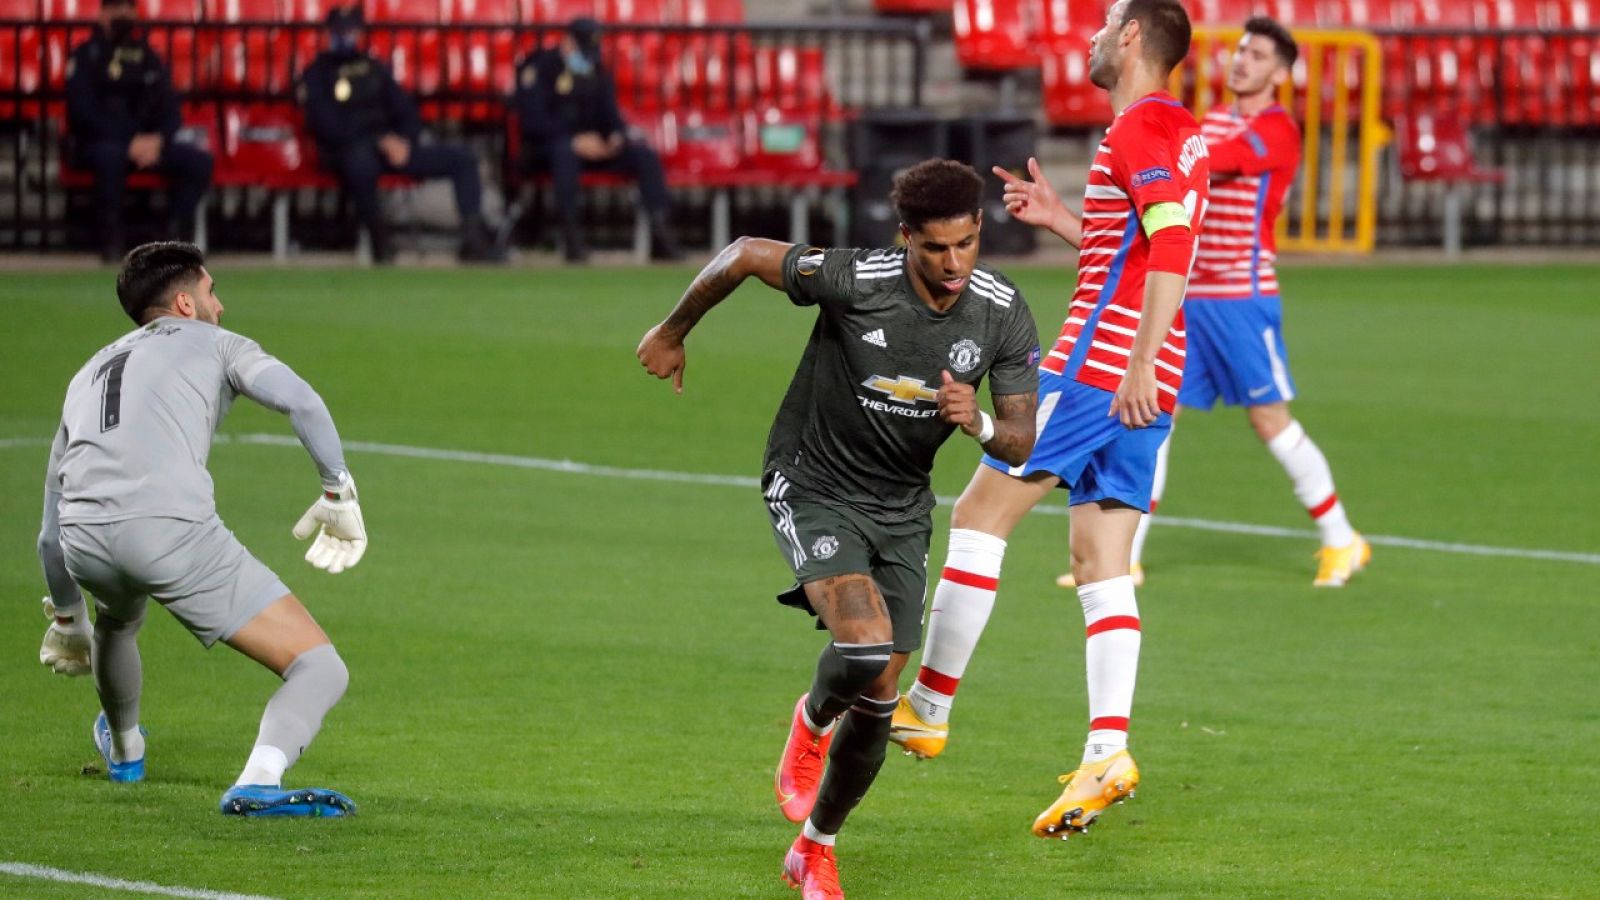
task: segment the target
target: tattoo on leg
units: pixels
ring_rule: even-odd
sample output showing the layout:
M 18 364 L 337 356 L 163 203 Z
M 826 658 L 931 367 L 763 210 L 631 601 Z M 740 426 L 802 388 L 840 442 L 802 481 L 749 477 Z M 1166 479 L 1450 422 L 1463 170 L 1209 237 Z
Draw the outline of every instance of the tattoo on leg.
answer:
M 865 620 L 888 616 L 887 608 L 870 580 L 859 576 L 840 576 L 821 580 L 819 585 L 830 614 L 829 619 L 836 618 L 841 622 Z

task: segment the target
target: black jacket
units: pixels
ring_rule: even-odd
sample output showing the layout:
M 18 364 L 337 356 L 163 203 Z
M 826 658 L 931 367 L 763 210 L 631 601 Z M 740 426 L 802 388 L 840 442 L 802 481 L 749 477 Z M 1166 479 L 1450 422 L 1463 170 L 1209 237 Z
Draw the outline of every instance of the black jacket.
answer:
M 97 30 L 94 36 L 73 50 L 67 69 L 67 106 L 70 130 L 75 140 L 81 143 L 110 140 L 126 143 L 138 134 L 159 133 L 168 144 L 181 125 L 180 101 L 172 86 L 168 70 L 154 50 L 142 39 L 133 39 L 117 45 L 103 31 Z
M 550 48 L 533 53 L 518 66 L 515 105 L 522 134 L 527 141 L 540 141 L 587 132 L 597 132 L 604 136 L 626 132 L 626 124 L 619 111 L 614 83 L 609 72 L 598 63 L 588 75 L 577 75 L 569 71 L 559 49 Z
M 368 54 L 349 56 L 324 51 L 304 70 L 298 90 L 298 98 L 304 108 L 308 126 L 318 144 L 325 148 L 340 148 L 361 142 L 374 141 L 385 134 L 393 133 L 414 142 L 421 130 L 421 121 L 414 102 L 395 80 L 387 67 Z

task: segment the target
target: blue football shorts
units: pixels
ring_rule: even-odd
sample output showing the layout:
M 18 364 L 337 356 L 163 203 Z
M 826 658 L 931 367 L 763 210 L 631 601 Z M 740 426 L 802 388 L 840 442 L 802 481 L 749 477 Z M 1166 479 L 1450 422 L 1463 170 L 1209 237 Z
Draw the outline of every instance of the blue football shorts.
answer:
M 1183 406 L 1205 410 L 1211 409 L 1219 397 L 1228 406 L 1256 406 L 1292 400 L 1295 395 L 1282 328 L 1281 299 L 1276 295 L 1237 299 L 1186 298 L 1183 308 L 1187 338 L 1187 353 L 1179 401 Z
M 1015 467 L 985 454 L 982 464 L 1021 478 L 1037 472 L 1048 472 L 1061 478 L 1061 486 L 1070 492 L 1069 504 L 1075 505 L 1112 499 L 1145 512 L 1149 509 L 1157 452 L 1172 427 L 1171 415 L 1163 413 L 1153 425 L 1137 429 L 1124 428 L 1119 418 L 1108 415 L 1114 393 L 1041 370 L 1037 439 L 1031 456 L 1024 465 Z

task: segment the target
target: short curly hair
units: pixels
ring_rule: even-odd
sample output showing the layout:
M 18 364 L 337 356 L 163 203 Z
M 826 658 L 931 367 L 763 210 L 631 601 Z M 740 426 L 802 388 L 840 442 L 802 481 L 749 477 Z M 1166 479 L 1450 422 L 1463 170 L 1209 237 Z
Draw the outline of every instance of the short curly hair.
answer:
M 909 229 L 916 230 L 929 222 L 957 218 L 967 214 L 978 220 L 981 214 L 984 184 L 982 178 L 971 166 L 950 159 L 930 159 L 917 164 L 899 173 L 894 179 L 890 199 L 901 222 Z

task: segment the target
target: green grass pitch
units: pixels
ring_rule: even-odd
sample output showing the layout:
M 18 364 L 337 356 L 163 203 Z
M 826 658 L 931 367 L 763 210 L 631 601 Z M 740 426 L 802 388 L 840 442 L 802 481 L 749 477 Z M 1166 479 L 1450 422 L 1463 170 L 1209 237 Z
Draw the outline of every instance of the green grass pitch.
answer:
M 820 639 L 806 618 L 771 601 L 787 580 L 756 490 L 350 452 L 373 542 L 361 566 L 339 577 L 312 571 L 288 531 L 316 491 L 315 471 L 295 447 L 219 442 L 211 459 L 222 517 L 306 601 L 349 661 L 353 685 L 290 781 L 342 788 L 362 805 L 354 820 L 226 821 L 215 804 L 246 758 L 273 677 L 224 648 L 205 654 L 169 615 L 152 609 L 143 637 L 149 781 L 115 786 L 92 774 L 93 685 L 50 675 L 35 663 L 43 588 L 34 553 L 44 446 L 0 444 L 0 861 L 162 884 L 284 897 L 785 897 L 778 864 L 795 831 L 774 809 L 770 779 L 795 695 L 806 688 Z M 894 754 L 839 841 L 842 876 L 851 897 L 1596 897 L 1600 786 L 1600 566 L 1378 546 L 1371 570 L 1340 592 L 1311 589 L 1313 541 L 1158 527 L 1151 536 L 1133 745 L 1146 777 L 1138 797 L 1068 844 L 1035 840 L 1026 828 L 1076 761 L 1085 720 L 1082 621 L 1074 597 L 1051 584 L 1065 560 L 1066 520 L 1034 515 L 1014 536 L 994 621 L 966 677 L 947 754 L 924 764 Z M 690 341 L 685 395 L 647 377 L 631 355 L 638 338 L 679 296 L 690 270 L 217 270 L 228 326 L 258 339 L 322 391 L 346 440 L 555 459 L 634 469 L 755 476 L 769 420 L 809 331 L 812 314 L 753 284 L 713 312 Z M 1599 549 L 1600 267 L 1291 267 L 1283 274 L 1298 416 L 1326 451 L 1355 524 L 1369 534 L 1595 554 Z M 67 379 L 89 354 L 127 328 L 105 272 L 6 274 L 0 284 L 0 439 L 49 438 Z M 1283 476 L 1235 410 L 1181 420 L 1164 513 L 1308 529 Z M 1069 273 L 1010 265 L 1049 339 L 1060 323 Z M 935 488 L 957 494 L 977 461 L 977 447 L 958 437 L 941 454 Z M 96 889 L 0 875 L 0 896 L 105 897 Z M 221 434 L 291 434 L 283 419 L 241 401 Z M 932 564 L 942 561 L 947 508 L 936 514 Z

